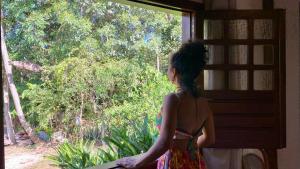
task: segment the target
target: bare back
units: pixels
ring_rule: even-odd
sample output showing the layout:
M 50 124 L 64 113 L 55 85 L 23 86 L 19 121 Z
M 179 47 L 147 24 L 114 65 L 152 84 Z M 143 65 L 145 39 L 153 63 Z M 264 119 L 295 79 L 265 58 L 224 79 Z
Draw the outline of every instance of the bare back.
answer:
M 174 135 L 173 142 L 173 146 L 174 146 L 180 149 L 185 150 L 188 142 L 187 136 L 190 137 L 198 137 L 200 134 L 206 130 L 204 128 L 208 125 L 204 123 L 209 119 L 209 113 L 211 112 L 208 106 L 207 99 L 201 97 L 197 98 L 196 98 L 189 94 L 185 92 L 181 92 L 176 94 L 179 100 L 178 107 L 176 114 L 177 114 L 176 131 Z
M 203 125 L 208 116 L 208 113 L 206 105 L 207 105 L 207 99 L 199 97 L 200 98 L 195 98 L 189 94 L 185 93 L 179 93 L 178 96 L 180 100 L 180 104 L 178 108 L 177 117 L 177 128 L 193 135 L 199 130 L 199 128 L 203 127 Z

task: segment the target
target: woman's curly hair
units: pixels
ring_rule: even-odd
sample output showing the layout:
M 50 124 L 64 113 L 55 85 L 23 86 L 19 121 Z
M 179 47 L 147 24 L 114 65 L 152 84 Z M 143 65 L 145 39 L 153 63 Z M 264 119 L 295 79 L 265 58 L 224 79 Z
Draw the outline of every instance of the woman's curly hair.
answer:
M 200 41 L 189 41 L 186 43 L 182 44 L 182 45 L 179 50 L 172 54 L 170 62 L 172 68 L 174 68 L 180 77 L 179 80 L 179 84 L 181 89 L 190 93 L 195 97 L 199 97 L 200 95 L 200 91 L 197 84 L 196 80 L 201 71 L 203 71 L 204 67 L 206 64 L 207 59 L 206 54 L 207 51 L 204 46 Z

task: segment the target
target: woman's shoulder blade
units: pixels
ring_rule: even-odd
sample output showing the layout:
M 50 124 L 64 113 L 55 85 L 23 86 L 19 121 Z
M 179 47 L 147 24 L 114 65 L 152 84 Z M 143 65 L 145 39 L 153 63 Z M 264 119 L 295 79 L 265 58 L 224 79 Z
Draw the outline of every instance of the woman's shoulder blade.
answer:
M 165 96 L 165 102 L 173 102 L 171 103 L 178 102 L 179 101 L 179 97 L 177 93 L 169 93 L 169 94 Z

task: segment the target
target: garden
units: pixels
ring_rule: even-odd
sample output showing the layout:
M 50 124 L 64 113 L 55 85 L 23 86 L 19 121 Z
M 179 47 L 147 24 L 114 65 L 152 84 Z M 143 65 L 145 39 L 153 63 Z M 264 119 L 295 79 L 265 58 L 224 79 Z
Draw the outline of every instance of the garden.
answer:
M 44 159 L 51 161 L 51 165 L 61 168 L 78 169 L 98 165 L 124 157 L 138 154 L 147 151 L 156 139 L 158 132 L 155 126 L 155 118 L 162 105 L 163 98 L 166 94 L 175 90 L 174 86 L 169 82 L 166 75 L 169 54 L 180 46 L 182 39 L 182 17 L 180 12 L 172 12 L 161 9 L 153 9 L 124 1 L 94 0 L 63 0 L 59 1 L 47 0 L 3 0 L 1 6 L 3 18 L 1 24 L 3 28 L 10 63 L 14 69 L 12 75 L 20 101 L 20 105 L 27 123 L 34 133 L 34 137 L 38 137 L 40 141 L 35 144 L 51 146 L 53 153 L 46 153 Z M 5 120 L 6 128 L 16 133 L 27 133 L 11 93 L 9 94 L 8 111 L 13 128 L 9 128 L 9 121 Z M 3 80 L 7 78 L 5 73 L 2 73 Z

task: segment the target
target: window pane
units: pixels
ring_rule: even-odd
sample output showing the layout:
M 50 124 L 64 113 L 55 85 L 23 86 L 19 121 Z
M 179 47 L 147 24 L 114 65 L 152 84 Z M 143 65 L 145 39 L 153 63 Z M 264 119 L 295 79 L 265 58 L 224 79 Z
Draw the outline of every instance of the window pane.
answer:
M 204 90 L 221 90 L 225 88 L 224 73 L 224 71 L 218 70 L 204 70 Z
M 273 75 L 272 70 L 255 70 L 254 73 L 254 90 L 272 90 L 273 88 Z
M 229 63 L 232 64 L 247 64 L 248 54 L 248 46 L 246 45 L 232 45 L 234 46 L 229 46 Z
M 224 62 L 224 47 L 219 45 L 207 45 L 206 48 L 208 51 L 208 60 L 207 64 L 223 64 Z
M 272 39 L 273 37 L 273 27 L 272 23 L 273 24 L 271 19 L 256 19 L 258 20 L 254 20 L 254 39 Z
M 274 50 L 273 52 L 273 46 L 271 45 L 255 45 L 254 48 L 254 56 L 253 61 L 255 65 L 268 65 L 273 64 L 274 57 L 273 54 Z
M 236 70 L 232 71 L 229 71 L 229 89 L 234 90 L 247 90 L 248 88 L 248 71 L 246 70 Z
M 247 26 L 247 20 L 230 20 L 228 24 L 229 24 L 228 31 L 228 38 L 233 39 L 247 39 L 248 35 Z
M 221 20 L 204 20 L 204 30 L 203 28 L 204 39 L 222 39 L 223 37 L 223 21 Z

